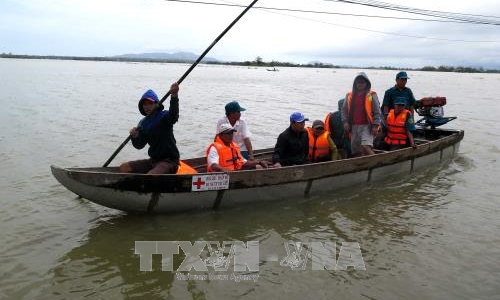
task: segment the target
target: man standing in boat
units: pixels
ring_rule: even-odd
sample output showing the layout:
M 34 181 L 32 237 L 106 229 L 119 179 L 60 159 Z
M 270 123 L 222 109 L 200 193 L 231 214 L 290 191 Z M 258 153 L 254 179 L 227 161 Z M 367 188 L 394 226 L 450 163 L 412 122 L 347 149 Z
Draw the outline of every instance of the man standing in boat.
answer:
M 397 72 L 396 79 L 396 84 L 385 92 L 381 108 L 383 113 L 386 118 L 390 110 L 394 108 L 395 102 L 398 99 L 403 98 L 404 100 L 406 109 L 410 110 L 413 116 L 416 103 L 416 100 L 411 89 L 406 87 L 407 81 L 409 78 L 405 71 Z
M 218 130 L 219 126 L 225 123 L 229 123 L 235 130 L 233 141 L 238 144 L 239 147 L 244 158 L 252 160 L 254 159 L 253 153 L 253 149 L 252 144 L 250 139 L 251 135 L 246 123 L 241 117 L 241 112 L 247 110 L 240 106 L 238 102 L 233 101 L 225 104 L 225 110 L 226 116 L 218 121 L 217 126 Z
M 150 146 L 148 150 L 149 159 L 138 160 L 126 162 L 120 165 L 120 172 L 128 173 L 167 174 L 175 174 L 178 168 L 180 155 L 178 150 L 173 132 L 173 126 L 177 121 L 179 117 L 179 100 L 178 95 L 179 87 L 177 83 L 173 83 L 170 88 L 170 92 L 171 96 L 169 110 L 164 110 L 163 105 L 159 103 L 159 99 L 153 90 L 147 90 L 140 99 L 138 103 L 138 108 L 141 114 L 145 116 L 139 123 L 137 127 L 133 127 L 130 131 L 131 140 L 133 145 L 136 149 L 143 149 L 147 144 Z
M 381 121 L 381 113 L 379 101 L 376 92 L 371 89 L 371 83 L 367 76 L 364 72 L 360 72 L 354 79 L 352 90 L 346 95 L 344 103 L 342 107 L 341 116 L 345 132 L 351 138 L 351 151 L 353 156 L 374 155 L 373 146 L 373 141 L 378 131 Z

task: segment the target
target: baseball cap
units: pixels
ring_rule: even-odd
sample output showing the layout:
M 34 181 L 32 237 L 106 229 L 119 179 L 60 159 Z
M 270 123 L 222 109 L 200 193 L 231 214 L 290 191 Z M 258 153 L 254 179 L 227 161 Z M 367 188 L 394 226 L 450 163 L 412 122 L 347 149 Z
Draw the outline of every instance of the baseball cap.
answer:
M 304 114 L 301 114 L 303 113 L 296 111 L 298 112 L 293 112 L 290 116 L 290 121 L 295 122 L 302 122 L 310 120 L 306 118 L 305 118 Z
M 323 121 L 319 120 L 315 120 L 314 122 L 313 120 L 312 127 L 313 129 L 317 129 L 320 128 L 324 129 L 325 126 Z
M 218 134 L 223 133 L 237 132 L 236 131 L 229 123 L 224 123 L 218 126 L 217 131 Z
M 245 111 L 246 109 L 240 106 L 238 102 L 234 101 L 230 102 L 225 105 L 225 111 L 228 112 L 238 112 Z
M 409 79 L 409 78 L 406 72 L 404 71 L 402 71 L 398 73 L 397 72 L 396 79 Z
M 406 98 L 404 97 L 397 97 L 394 101 L 394 105 L 406 105 Z

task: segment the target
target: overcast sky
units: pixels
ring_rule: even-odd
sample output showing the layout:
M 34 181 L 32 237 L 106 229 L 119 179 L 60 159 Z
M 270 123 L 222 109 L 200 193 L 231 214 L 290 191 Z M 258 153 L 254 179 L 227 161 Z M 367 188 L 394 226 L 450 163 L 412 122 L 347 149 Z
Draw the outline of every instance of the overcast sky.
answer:
M 350 17 L 338 15 L 252 9 L 224 36 L 208 55 L 220 60 L 233 61 L 253 60 L 260 55 L 265 62 L 273 60 L 300 63 L 319 61 L 338 65 L 414 67 L 449 65 L 493 68 L 500 69 L 500 26 L 418 21 L 360 17 Z M 131 53 L 188 51 L 200 55 L 244 8 L 184 3 L 159 0 L 3 0 L 0 3 L 0 52 L 17 54 L 85 56 L 109 56 Z M 259 0 L 255 6 L 329 12 L 429 19 L 430 17 L 323 0 Z M 421 9 L 481 15 L 500 23 L 500 0 L 455 1 L 445 0 L 385 0 L 389 3 Z M 250 4 L 251 0 L 199 0 L 204 2 Z

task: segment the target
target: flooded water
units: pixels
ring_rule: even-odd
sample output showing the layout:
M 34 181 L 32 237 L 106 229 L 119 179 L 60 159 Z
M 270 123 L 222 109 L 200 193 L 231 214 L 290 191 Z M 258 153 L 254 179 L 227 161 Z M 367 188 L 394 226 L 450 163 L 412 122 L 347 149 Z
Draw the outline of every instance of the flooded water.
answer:
M 50 166 L 101 166 L 124 139 L 139 119 L 137 100 L 147 88 L 153 88 L 161 96 L 167 92 L 171 82 L 177 80 L 189 66 L 181 64 L 159 64 L 0 59 L 0 171 L 0 299 L 321 299 L 499 299 L 500 245 L 500 189 L 497 178 L 500 171 L 499 74 L 472 74 L 409 72 L 409 84 L 417 98 L 439 95 L 448 97 L 445 115 L 459 117 L 446 127 L 465 129 L 458 156 L 448 165 L 405 177 L 305 200 L 284 200 L 273 203 L 172 215 L 128 215 L 78 198 L 59 184 L 50 174 Z M 253 134 L 254 148 L 273 147 L 278 134 L 288 126 L 288 115 L 295 110 L 301 110 L 311 119 L 323 119 L 327 111 L 335 110 L 338 101 L 351 86 L 357 70 L 281 68 L 278 72 L 268 72 L 264 69 L 200 65 L 181 84 L 180 120 L 174 127 L 182 158 L 202 156 L 214 134 L 216 121 L 223 116 L 225 102 L 236 100 L 248 110 L 243 114 Z M 135 241 L 237 241 L 258 241 L 260 254 L 278 254 L 278 262 L 260 260 L 258 272 L 222 272 L 217 274 L 258 275 L 258 280 L 180 280 L 173 271 L 162 271 L 159 255 L 153 255 L 152 272 L 141 271 L 139 257 L 134 252 Z M 310 263 L 304 270 L 294 270 L 279 263 L 287 254 L 283 244 L 288 241 L 316 242 L 359 243 L 366 270 L 312 270 Z M 394 83 L 395 71 L 365 70 L 379 95 Z M 147 156 L 146 152 L 135 150 L 129 143 L 110 165 Z M 184 256 L 174 256 L 174 265 L 178 267 Z

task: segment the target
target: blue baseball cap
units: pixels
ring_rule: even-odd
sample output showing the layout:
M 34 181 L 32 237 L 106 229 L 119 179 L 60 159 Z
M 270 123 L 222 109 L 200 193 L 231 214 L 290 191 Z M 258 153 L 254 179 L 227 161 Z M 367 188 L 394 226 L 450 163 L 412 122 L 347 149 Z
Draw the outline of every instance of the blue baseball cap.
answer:
M 225 105 L 225 110 L 227 113 L 232 112 L 238 112 L 245 111 L 246 109 L 240 106 L 238 102 L 234 101 L 230 102 Z
M 397 97 L 394 101 L 394 105 L 406 105 L 407 102 L 405 101 L 408 100 L 404 97 Z
M 298 112 L 293 112 L 290 116 L 290 121 L 293 122 L 302 122 L 310 120 L 306 118 L 305 118 L 304 114 L 301 114 L 303 113 L 296 111 Z
M 396 79 L 409 79 L 409 78 L 406 72 L 404 71 L 402 71 L 398 73 L 397 72 Z

